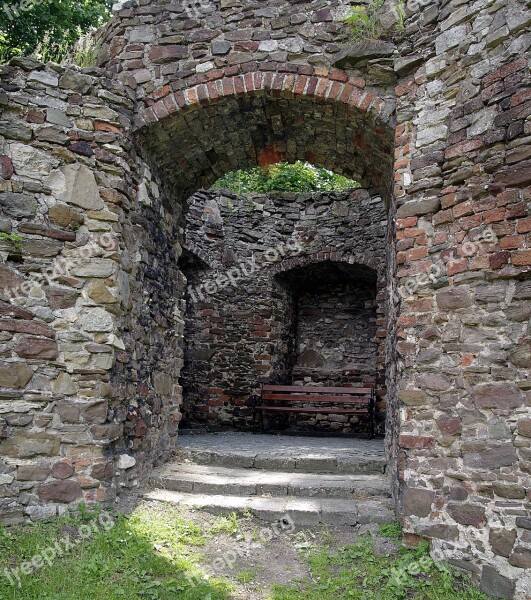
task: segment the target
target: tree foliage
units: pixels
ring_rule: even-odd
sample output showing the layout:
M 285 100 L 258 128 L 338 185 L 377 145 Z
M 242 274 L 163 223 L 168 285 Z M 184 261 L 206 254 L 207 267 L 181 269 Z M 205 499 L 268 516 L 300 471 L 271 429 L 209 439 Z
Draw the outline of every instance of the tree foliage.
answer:
M 38 54 L 45 55 L 43 59 L 60 60 L 80 36 L 93 28 L 101 25 L 108 20 L 113 0 L 17 0 L 5 1 L 0 0 L 0 61 L 8 61 L 12 56 Z
M 216 181 L 212 188 L 226 188 L 237 194 L 260 193 L 265 193 L 273 191 L 303 192 L 332 191 L 338 191 L 360 187 L 358 183 L 345 177 L 322 168 L 315 167 L 307 163 L 299 161 L 293 164 L 281 163 L 264 167 L 257 167 L 246 170 L 240 170 L 229 173 Z

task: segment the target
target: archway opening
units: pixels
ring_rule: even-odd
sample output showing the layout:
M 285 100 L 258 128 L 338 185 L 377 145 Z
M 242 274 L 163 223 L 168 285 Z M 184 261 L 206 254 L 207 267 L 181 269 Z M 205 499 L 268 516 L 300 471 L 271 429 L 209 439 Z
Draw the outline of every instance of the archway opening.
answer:
M 183 353 L 183 370 L 179 375 L 183 393 L 183 426 L 198 425 L 212 429 L 249 429 L 251 424 L 245 400 L 261 383 L 292 379 L 296 344 L 302 357 L 304 343 L 295 337 L 286 313 L 295 309 L 295 297 L 286 278 L 275 278 L 279 268 L 285 271 L 314 262 L 338 262 L 373 266 L 378 275 L 372 284 L 336 276 L 336 301 L 345 303 L 348 296 L 359 295 L 357 310 L 375 311 L 376 293 L 384 294 L 392 180 L 393 130 L 373 112 L 332 98 L 287 94 L 282 91 L 262 89 L 247 93 L 232 93 L 204 103 L 191 103 L 139 131 L 138 140 L 150 166 L 152 178 L 159 184 L 164 221 L 178 225 L 179 243 L 185 251 L 178 265 L 188 280 L 183 298 L 185 307 L 183 333 L 179 345 Z M 281 163 L 295 164 L 298 160 L 358 182 L 363 188 L 313 192 L 261 193 L 246 198 L 222 189 L 206 189 L 229 172 Z M 383 383 L 374 366 L 354 367 L 354 353 L 348 360 L 359 382 L 372 380 L 383 389 Z M 375 338 L 374 328 L 385 330 L 385 313 L 372 318 L 369 338 Z M 384 360 L 368 349 L 372 362 Z M 325 291 L 318 300 L 324 302 Z

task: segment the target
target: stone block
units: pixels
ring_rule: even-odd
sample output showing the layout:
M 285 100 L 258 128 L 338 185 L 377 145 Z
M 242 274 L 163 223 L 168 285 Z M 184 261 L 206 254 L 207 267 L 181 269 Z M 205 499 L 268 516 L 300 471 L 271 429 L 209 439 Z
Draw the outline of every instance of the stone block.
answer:
M 506 410 L 517 408 L 523 405 L 523 394 L 516 384 L 507 382 L 494 382 L 476 385 L 473 391 L 473 398 L 476 406 L 483 409 L 488 408 L 494 409 L 498 408 Z
M 37 200 L 32 196 L 22 193 L 9 193 L 0 194 L 0 204 L 4 212 L 8 215 L 14 218 L 33 218 L 36 213 L 38 205 Z
M 465 467 L 487 470 L 494 470 L 502 467 L 514 465 L 518 459 L 515 449 L 511 442 L 505 443 L 493 444 L 477 442 L 465 442 L 462 447 L 462 454 Z
M 460 524 L 465 525 L 472 526 L 477 528 L 481 527 L 485 524 L 486 520 L 485 508 L 483 506 L 466 503 L 449 502 L 447 506 L 448 512 L 453 519 Z
M 466 308 L 471 306 L 473 302 L 469 292 L 465 287 L 455 287 L 442 290 L 436 294 L 436 300 L 438 308 L 442 310 L 455 310 L 461 308 Z
M 33 375 L 33 371 L 29 366 L 24 363 L 18 362 L 14 362 L 0 361 L 0 387 L 24 388 L 29 382 Z
M 7 456 L 19 458 L 31 458 L 35 456 L 54 456 L 59 454 L 60 440 L 59 436 L 41 432 L 28 431 L 26 432 L 19 432 L 15 433 L 8 438 L 0 442 L 0 452 Z
M 57 344 L 54 340 L 38 338 L 28 336 L 24 336 L 24 338 L 20 340 L 14 349 L 18 356 L 25 358 L 32 359 L 55 360 L 59 355 Z
M 509 558 L 509 563 L 514 566 L 524 569 L 531 569 L 531 549 L 521 546 L 516 546 L 513 551 Z
M 426 517 L 430 514 L 433 501 L 435 497 L 435 493 L 434 491 L 421 488 L 413 488 L 409 487 L 404 491 L 403 504 L 404 515 L 408 516 L 413 515 L 419 517 Z
M 58 193 L 58 198 L 69 203 L 87 210 L 98 210 L 104 208 L 104 202 L 100 199 L 99 189 L 93 172 L 87 167 L 78 163 L 61 167 L 60 173 L 55 173 L 54 186 Z
M 508 557 L 510 555 L 516 539 L 517 533 L 514 529 L 510 530 L 501 528 L 490 529 L 489 536 L 489 541 L 493 553 L 499 556 Z
M 41 484 L 38 489 L 38 495 L 41 500 L 49 502 L 69 503 L 83 497 L 82 489 L 77 481 L 69 480 L 63 480 L 63 481 Z

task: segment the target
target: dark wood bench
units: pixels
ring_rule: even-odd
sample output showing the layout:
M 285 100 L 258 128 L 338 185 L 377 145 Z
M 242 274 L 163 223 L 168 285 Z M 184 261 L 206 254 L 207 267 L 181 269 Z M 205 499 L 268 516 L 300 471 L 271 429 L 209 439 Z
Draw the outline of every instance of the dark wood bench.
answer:
M 253 407 L 253 419 L 255 432 L 258 414 L 260 415 L 261 425 L 261 431 L 264 432 L 264 413 L 331 414 L 358 415 L 367 415 L 368 433 L 370 438 L 374 437 L 375 417 L 375 391 L 373 387 L 340 387 L 296 386 L 262 384 L 260 395 L 254 394 L 249 399 L 249 405 Z

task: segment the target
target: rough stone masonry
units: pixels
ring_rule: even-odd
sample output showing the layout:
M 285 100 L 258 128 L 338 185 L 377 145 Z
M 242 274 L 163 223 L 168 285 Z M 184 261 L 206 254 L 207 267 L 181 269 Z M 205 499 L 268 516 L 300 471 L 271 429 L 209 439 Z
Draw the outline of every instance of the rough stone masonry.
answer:
M 531 512 L 530 265 L 531 94 L 529 90 L 530 7 L 523 0 L 447 0 L 419 3 L 414 12 L 407 8 L 404 32 L 394 40 L 354 45 L 342 20 L 351 2 L 316 0 L 301 3 L 216 0 L 191 8 L 178 0 L 124 2 L 102 34 L 98 68 L 78 69 L 17 58 L 0 68 L 0 232 L 0 410 L 1 418 L 0 513 L 4 524 L 53 515 L 72 502 L 112 500 L 121 488 L 136 485 L 155 464 L 170 458 L 183 408 L 179 376 L 183 362 L 186 278 L 178 265 L 185 233 L 182 225 L 186 199 L 227 171 L 282 160 L 307 160 L 354 178 L 385 201 L 387 213 L 385 325 L 388 463 L 397 508 L 409 541 L 430 538 L 434 555 L 467 570 L 487 592 L 507 599 L 531 596 Z M 417 283 L 409 295 L 401 293 L 412 277 Z

